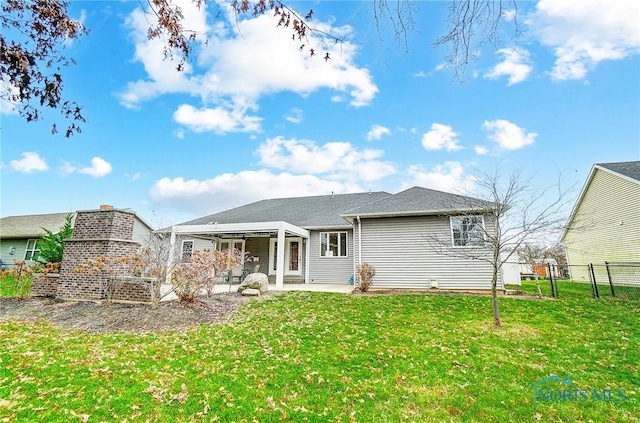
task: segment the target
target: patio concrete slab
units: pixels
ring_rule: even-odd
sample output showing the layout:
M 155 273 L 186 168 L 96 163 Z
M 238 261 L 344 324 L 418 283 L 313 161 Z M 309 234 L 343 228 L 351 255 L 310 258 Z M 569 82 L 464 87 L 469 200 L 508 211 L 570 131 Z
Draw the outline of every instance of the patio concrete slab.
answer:
M 324 292 L 350 294 L 354 290 L 354 285 L 336 284 L 286 284 L 281 288 L 276 288 L 275 284 L 269 284 L 269 291 L 277 292 L 296 291 L 319 292 Z M 230 287 L 229 284 L 219 284 L 215 286 L 214 293 L 215 294 L 235 293 L 240 285 L 238 284 L 232 284 Z M 177 296 L 173 293 L 168 294 L 170 295 L 165 295 L 161 301 L 169 301 L 176 300 Z M 164 294 L 169 291 L 171 287 L 168 285 L 164 285 L 161 292 Z M 202 292 L 202 296 L 207 293 Z
M 286 284 L 281 288 L 277 288 L 273 285 L 269 284 L 269 290 L 278 291 L 299 291 L 322 292 L 344 293 L 345 294 L 351 293 L 355 287 L 353 285 L 337 284 Z

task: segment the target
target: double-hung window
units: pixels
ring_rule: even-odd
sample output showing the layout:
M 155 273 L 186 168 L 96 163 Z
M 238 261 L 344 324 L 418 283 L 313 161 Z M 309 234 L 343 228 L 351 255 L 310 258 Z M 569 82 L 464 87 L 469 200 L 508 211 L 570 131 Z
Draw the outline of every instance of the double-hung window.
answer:
M 482 216 L 453 216 L 450 221 L 451 223 L 451 227 L 453 246 L 458 247 L 480 246 L 484 245 L 485 240 L 484 233 L 484 221 Z
M 347 232 L 322 232 L 320 235 L 320 257 L 347 257 Z

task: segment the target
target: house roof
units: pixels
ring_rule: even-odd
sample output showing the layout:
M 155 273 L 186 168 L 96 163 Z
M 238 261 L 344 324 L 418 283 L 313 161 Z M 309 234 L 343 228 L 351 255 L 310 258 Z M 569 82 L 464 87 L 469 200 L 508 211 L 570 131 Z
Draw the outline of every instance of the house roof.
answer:
M 493 203 L 460 195 L 419 187 L 416 186 L 391 196 L 379 200 L 364 206 L 345 212 L 342 216 L 346 218 L 359 216 L 364 217 L 401 216 L 452 213 L 464 211 L 493 209 Z
M 284 221 L 303 228 L 339 227 L 347 225 L 341 214 L 392 195 L 386 192 L 371 192 L 367 193 L 343 194 L 287 198 L 269 199 L 259 201 L 185 222 L 179 225 L 200 225 L 218 222 L 219 224 L 238 223 Z
M 594 177 L 597 170 L 608 172 L 631 182 L 638 184 L 640 184 L 640 161 L 629 161 L 627 162 L 597 163 L 593 165 L 588 177 L 571 212 L 564 229 L 560 237 L 560 242 L 564 242 L 565 237 L 568 232 L 568 230 L 574 219 L 578 209 Z
M 4 239 L 13 238 L 38 238 L 46 233 L 42 228 L 50 229 L 53 232 L 57 232 L 60 227 L 64 225 L 66 217 L 69 213 L 55 213 L 51 214 L 28 215 L 16 216 L 9 216 L 0 219 L 0 238 Z M 70 213 L 75 216 L 76 213 Z
M 634 180 L 640 183 L 640 161 L 630 161 L 628 162 L 600 163 L 595 165 L 620 175 Z

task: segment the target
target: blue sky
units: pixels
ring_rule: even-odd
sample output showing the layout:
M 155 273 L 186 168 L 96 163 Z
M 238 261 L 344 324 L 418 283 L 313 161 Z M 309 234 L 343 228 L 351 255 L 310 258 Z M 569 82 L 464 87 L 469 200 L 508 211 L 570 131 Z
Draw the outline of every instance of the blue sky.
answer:
M 50 112 L 38 123 L 26 123 L 4 103 L 1 118 L 1 216 L 62 212 L 97 208 L 101 203 L 134 210 L 155 226 L 169 225 L 265 198 L 383 190 L 394 193 L 415 185 L 448 191 L 464 186 L 472 189 L 474 170 L 521 169 L 541 187 L 554 183 L 562 170 L 564 185 L 582 185 L 593 163 L 638 160 L 640 155 L 640 1 L 546 1 L 518 3 L 523 36 L 514 41 L 506 31 L 502 46 L 474 52 L 479 59 L 468 67 L 462 84 L 444 64 L 444 52 L 434 50 L 431 43 L 443 33 L 446 14 L 441 2 L 418 2 L 415 31 L 408 33 L 408 51 L 394 40 L 388 21 L 376 29 L 369 2 L 331 1 L 290 3 L 303 14 L 314 8 L 313 27 L 347 36 L 344 44 L 324 44 L 315 36 L 304 42 L 322 52 L 311 58 L 270 15 L 242 19 L 238 26 L 223 13 L 216 19 L 185 1 L 183 6 L 188 24 L 209 41 L 196 46 L 196 55 L 183 73 L 175 72 L 175 63 L 163 61 L 162 44 L 145 38 L 149 17 L 141 13 L 139 1 L 72 1 L 70 12 L 90 29 L 90 35 L 66 47 L 78 64 L 65 71 L 66 96 L 80 102 L 87 120 L 82 133 L 67 139 L 63 134 L 51 135 L 52 122 L 64 129 L 65 121 Z M 323 60 L 324 51 L 330 51 L 331 60 Z

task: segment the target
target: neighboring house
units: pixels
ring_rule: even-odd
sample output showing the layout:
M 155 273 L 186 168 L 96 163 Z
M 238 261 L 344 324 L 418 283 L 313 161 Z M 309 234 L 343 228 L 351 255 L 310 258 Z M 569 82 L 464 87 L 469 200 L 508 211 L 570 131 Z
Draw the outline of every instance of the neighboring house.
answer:
M 29 215 L 3 217 L 0 220 L 0 260 L 9 268 L 13 267 L 13 262 L 26 260 L 28 264 L 32 264 L 37 260 L 39 253 L 38 241 L 47 233 L 41 228 L 45 228 L 55 233 L 64 225 L 68 214 L 72 214 L 75 220 L 75 213 L 55 213 L 51 214 Z
M 605 163 L 594 164 L 576 203 L 560 239 L 566 248 L 568 264 L 575 279 L 577 275 L 574 266 L 592 264 L 602 265 L 606 262 L 640 262 L 640 161 Z
M 172 249 L 183 258 L 188 258 L 195 250 L 237 248 L 250 256 L 244 266 L 250 269 L 256 265 L 279 287 L 284 283 L 309 283 L 352 284 L 356 265 L 367 262 L 375 266 L 376 274 L 373 280 L 373 288 L 428 288 L 486 290 L 491 288 L 491 263 L 469 258 L 471 254 L 487 254 L 491 251 L 483 241 L 483 230 L 491 231 L 494 224 L 489 203 L 443 192 L 415 187 L 394 195 L 384 192 L 377 192 L 274 199 L 263 200 L 193 220 L 162 230 L 171 233 Z
M 41 228 L 45 228 L 55 233 L 63 226 L 67 215 L 72 213 L 74 224 L 77 211 L 68 213 L 60 213 L 33 215 L 12 216 L 0 218 L 0 260 L 10 269 L 15 261 L 26 260 L 29 265 L 35 263 L 39 254 L 38 242 L 46 232 Z M 134 222 L 134 234 L 133 239 L 143 245 L 153 232 L 153 228 L 143 219 L 136 214 Z M 112 206 L 102 205 L 100 209 L 112 209 Z

